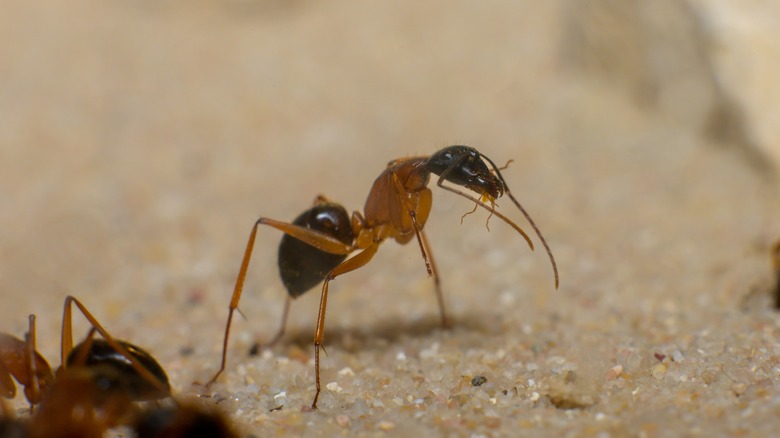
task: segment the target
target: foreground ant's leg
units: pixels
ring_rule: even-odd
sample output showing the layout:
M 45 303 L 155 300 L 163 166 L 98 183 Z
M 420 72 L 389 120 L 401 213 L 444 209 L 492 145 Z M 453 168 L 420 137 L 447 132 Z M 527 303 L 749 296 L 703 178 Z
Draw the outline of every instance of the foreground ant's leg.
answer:
M 25 335 L 23 340 L 5 333 L 0 333 L 0 398 L 13 398 L 16 394 L 16 387 L 14 379 L 22 386 L 26 398 L 30 404 L 30 410 L 34 412 L 34 405 L 39 404 L 42 398 L 41 394 L 46 391 L 54 379 L 51 368 L 45 358 L 36 351 L 35 315 L 29 315 L 29 330 Z
M 432 206 L 432 192 L 427 188 L 416 192 L 417 198 L 417 206 L 412 205 L 404 190 L 396 173 L 392 173 L 392 179 L 397 194 L 400 201 L 399 205 L 405 209 L 406 214 L 408 214 L 417 239 L 428 274 L 434 279 L 435 286 L 443 327 L 448 327 L 449 323 L 446 315 L 442 290 L 439 277 L 430 247 L 423 229 L 424 223 L 426 222 Z
M 325 316 L 327 304 L 328 286 L 330 281 L 343 274 L 360 268 L 368 263 L 376 253 L 380 242 L 375 242 L 364 250 L 353 257 L 346 260 L 330 271 L 323 284 L 314 340 L 316 393 L 311 406 L 312 409 L 317 409 L 317 403 L 321 388 L 319 366 L 319 351 L 324 339 L 324 334 Z
M 433 274 L 432 273 L 433 280 L 434 278 L 435 289 L 439 306 L 442 325 L 445 329 L 450 327 L 450 323 L 446 315 L 445 306 L 440 279 L 433 255 L 430 249 L 430 245 L 425 232 L 421 229 L 420 234 L 424 246 L 428 255 Z
M 25 392 L 27 397 L 30 402 L 30 409 L 31 415 L 34 411 L 34 404 L 40 402 L 41 388 L 38 371 L 39 362 L 36 359 L 36 317 L 32 313 L 29 317 L 29 330 L 26 336 L 27 350 L 27 360 L 30 365 L 28 371 L 28 378 L 31 383 L 31 387 L 25 387 Z M 51 370 L 47 372 L 51 375 Z M 44 365 L 48 368 L 48 364 Z
M 391 173 L 393 185 L 397 198 L 400 202 L 396 205 L 404 209 L 404 213 L 408 215 L 422 254 L 428 275 L 434 277 L 434 272 L 427 251 L 426 247 L 421 236 L 421 231 L 426 221 L 431 209 L 432 203 L 432 194 L 430 190 L 426 188 L 416 192 L 417 198 L 417 206 L 412 205 L 407 193 L 400 181 L 397 174 Z
M 259 225 L 266 225 L 277 229 L 295 238 L 324 251 L 336 254 L 348 254 L 351 248 L 333 237 L 307 228 L 267 218 L 260 218 L 255 223 L 250 233 L 230 304 L 223 342 L 223 348 L 220 368 L 206 384 L 210 385 L 219 377 L 226 367 L 227 352 L 230 330 L 234 313 L 238 307 L 242 292 Z

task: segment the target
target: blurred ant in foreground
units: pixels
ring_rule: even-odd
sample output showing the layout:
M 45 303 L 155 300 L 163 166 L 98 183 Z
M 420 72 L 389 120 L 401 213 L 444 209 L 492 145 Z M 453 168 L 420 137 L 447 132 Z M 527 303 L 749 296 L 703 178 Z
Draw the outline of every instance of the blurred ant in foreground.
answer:
M 163 399 L 170 396 L 170 385 L 164 370 L 150 354 L 133 344 L 114 339 L 77 298 L 68 296 L 64 304 L 61 338 L 61 367 L 53 374 L 47 361 L 36 350 L 35 315 L 29 316 L 29 331 L 24 341 L 7 334 L 0 335 L 0 388 L 7 399 L 16 395 L 12 377 L 23 387 L 27 399 L 31 405 L 31 418 L 24 426 L 30 436 L 102 436 L 103 431 L 125 422 L 133 402 Z M 86 340 L 74 347 L 72 333 L 72 305 L 77 307 L 92 326 Z M 101 335 L 103 339 L 94 339 L 95 331 Z
M 0 388 L 5 398 L 12 398 L 15 392 L 11 376 L 25 388 L 25 394 L 31 406 L 29 419 L 16 419 L 4 402 L 0 422 L 0 436 L 55 437 L 102 437 L 107 430 L 120 425 L 127 425 L 141 437 L 170 436 L 203 436 L 226 437 L 234 436 L 223 417 L 217 414 L 194 406 L 177 404 L 171 408 L 158 407 L 140 410 L 135 406 L 136 402 L 157 401 L 171 396 L 169 380 L 161 365 L 148 353 L 135 345 L 113 338 L 78 299 L 69 296 L 65 299 L 61 337 L 61 367 L 53 374 L 49 365 L 36 350 L 35 317 L 31 314 L 29 331 L 24 342 L 8 334 L 0 334 Z M 73 348 L 72 329 L 72 305 L 76 306 L 92 326 L 85 340 Z M 102 338 L 93 338 L 96 331 Z
M 522 235 L 533 251 L 533 245 L 527 234 L 517 225 L 497 210 L 496 200 L 506 193 L 528 221 L 545 247 L 553 269 L 556 289 L 559 282 L 557 267 L 551 251 L 537 226 L 513 195 L 495 163 L 472 147 L 457 145 L 447 147 L 429 156 L 396 159 L 390 162 L 374 183 L 366 202 L 363 214 L 354 211 L 350 219 L 344 207 L 319 196 L 312 207 L 290 223 L 262 217 L 256 221 L 250 234 L 230 304 L 224 337 L 221 367 L 209 382 L 213 383 L 225 369 L 229 334 L 234 311 L 238 306 L 259 225 L 267 225 L 285 233 L 279 246 L 279 262 L 280 274 L 288 293 L 283 313 L 281 328 L 268 344 L 274 344 L 283 335 L 291 301 L 324 280 L 314 339 L 314 348 L 316 391 L 311 407 L 315 410 L 321 390 L 319 366 L 319 351 L 323 342 L 329 283 L 339 276 L 362 267 L 371 260 L 384 240 L 393 238 L 400 244 L 405 244 L 416 238 L 429 276 L 433 277 L 443 327 L 448 325 L 439 277 L 423 227 L 428 219 L 432 203 L 432 193 L 428 186 L 431 173 L 438 175 L 437 186 L 475 202 L 475 208 L 481 207 L 498 217 Z M 444 185 L 445 181 L 477 193 L 477 197 L 451 186 Z M 350 259 L 346 256 L 356 251 L 360 251 Z
M 5 398 L 10 399 L 14 398 L 16 394 L 16 386 L 11 378 L 15 379 L 23 387 L 26 398 L 30 404 L 30 410 L 34 411 L 34 405 L 41 402 L 41 389 L 49 386 L 54 378 L 51 368 L 45 358 L 36 351 L 35 315 L 29 315 L 29 330 L 25 337 L 25 341 L 5 333 L 0 333 L 0 395 Z

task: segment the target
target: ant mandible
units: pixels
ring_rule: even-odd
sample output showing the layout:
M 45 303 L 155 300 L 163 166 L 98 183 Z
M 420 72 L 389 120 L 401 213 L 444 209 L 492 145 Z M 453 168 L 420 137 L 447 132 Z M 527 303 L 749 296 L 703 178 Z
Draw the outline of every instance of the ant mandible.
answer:
M 404 245 L 416 237 L 429 276 L 433 277 L 443 327 L 448 325 L 439 277 L 423 228 L 431 211 L 432 193 L 428 186 L 431 173 L 438 175 L 437 186 L 468 199 L 498 217 L 522 235 L 533 251 L 533 244 L 527 234 L 517 225 L 497 210 L 496 199 L 506 194 L 526 218 L 545 247 L 553 269 L 556 290 L 559 283 L 557 265 L 548 244 L 529 215 L 512 194 L 495 163 L 471 146 L 455 145 L 442 149 L 430 156 L 397 159 L 389 162 L 386 168 L 375 181 L 369 194 L 362 215 L 356 211 L 350 218 L 342 206 L 329 202 L 322 195 L 315 200 L 315 205 L 290 223 L 262 217 L 256 221 L 250 234 L 230 304 L 224 337 L 221 367 L 208 383 L 213 383 L 225 369 L 230 328 L 234 312 L 238 306 L 259 225 L 267 225 L 285 233 L 279 247 L 279 262 L 280 274 L 288 292 L 281 327 L 270 343 L 276 342 L 283 334 L 291 301 L 324 280 L 314 338 L 314 349 L 316 392 L 311 407 L 315 410 L 321 390 L 319 366 L 319 350 L 323 343 L 329 283 L 337 277 L 366 265 L 373 257 L 384 240 L 391 238 Z M 477 197 L 451 186 L 444 185 L 445 181 L 477 193 Z M 350 259 L 346 256 L 356 251 L 360 251 Z

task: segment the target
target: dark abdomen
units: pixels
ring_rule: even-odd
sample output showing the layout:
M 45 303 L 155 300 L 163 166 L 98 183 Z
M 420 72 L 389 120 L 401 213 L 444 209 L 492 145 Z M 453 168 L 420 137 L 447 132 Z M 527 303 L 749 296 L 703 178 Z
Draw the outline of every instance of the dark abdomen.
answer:
M 345 260 L 348 255 L 327 253 L 295 238 L 285 234 L 280 243 L 278 254 L 278 261 L 281 278 L 290 296 L 295 297 L 301 295 L 324 280 L 329 271 Z M 331 236 L 348 245 L 352 243 L 354 239 L 349 216 L 343 207 L 334 203 L 322 202 L 305 211 L 294 220 L 293 224 L 315 230 Z

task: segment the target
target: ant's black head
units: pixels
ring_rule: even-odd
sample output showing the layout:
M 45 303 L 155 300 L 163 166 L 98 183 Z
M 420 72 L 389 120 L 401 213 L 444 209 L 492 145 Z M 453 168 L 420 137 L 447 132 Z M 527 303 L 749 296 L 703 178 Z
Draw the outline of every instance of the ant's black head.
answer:
M 434 174 L 439 175 L 442 179 L 469 189 L 492 201 L 502 196 L 505 191 L 505 185 L 502 179 L 497 175 L 497 168 L 495 174 L 489 169 L 482 156 L 475 148 L 461 145 L 454 145 L 442 149 L 430 156 L 426 164 L 426 169 Z

